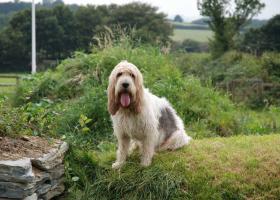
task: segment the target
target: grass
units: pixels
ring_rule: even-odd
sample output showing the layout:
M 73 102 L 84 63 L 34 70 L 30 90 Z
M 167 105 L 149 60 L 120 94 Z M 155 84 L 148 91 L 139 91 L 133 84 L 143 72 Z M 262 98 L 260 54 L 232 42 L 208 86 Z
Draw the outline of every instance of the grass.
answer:
M 172 37 L 173 40 L 179 42 L 181 42 L 185 40 L 185 39 L 189 39 L 194 40 L 200 42 L 208 42 L 208 39 L 212 37 L 212 31 L 208 30 L 188 30 L 178 29 L 174 29 L 174 35 Z
M 136 153 L 129 158 L 127 163 L 121 171 L 112 171 L 111 165 L 115 158 L 115 149 L 113 145 L 105 144 L 101 145 L 100 150 L 87 152 L 73 151 L 68 157 L 67 164 L 71 170 L 67 170 L 68 181 L 73 177 L 79 177 L 79 181 L 74 183 L 68 182 L 71 186 L 69 190 L 71 192 L 70 199 L 278 199 L 280 195 L 280 134 L 274 134 L 263 136 L 238 136 L 227 138 L 213 138 L 209 139 L 193 140 L 190 145 L 180 150 L 172 152 L 163 152 L 155 156 L 151 167 L 145 168 L 139 167 L 139 159 Z M 83 171 L 79 167 L 83 165 Z
M 0 74 L 0 85 L 3 84 L 16 84 L 16 78 L 13 78 L 1 77 L 1 75 L 8 75 L 6 74 Z M 14 91 L 15 91 L 16 87 L 14 86 L 0 86 L 0 94 L 5 94 L 10 93 Z M 10 73 L 9 75 L 11 75 Z M 15 75 L 14 73 L 13 75 Z

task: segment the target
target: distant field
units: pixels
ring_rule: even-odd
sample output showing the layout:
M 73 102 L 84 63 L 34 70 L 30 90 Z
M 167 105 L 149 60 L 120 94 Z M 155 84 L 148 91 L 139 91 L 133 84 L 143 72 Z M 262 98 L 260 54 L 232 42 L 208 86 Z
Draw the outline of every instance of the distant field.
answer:
M 171 37 L 174 41 L 181 42 L 186 39 L 189 39 L 194 40 L 200 42 L 207 42 L 210 37 L 211 39 L 213 32 L 209 30 L 196 30 L 178 29 L 174 29 L 174 35 Z
M 186 27 L 184 28 L 195 27 L 205 28 L 209 29 L 209 27 L 205 25 L 198 24 L 194 24 L 185 22 L 180 23 L 182 22 L 170 22 L 172 25 L 177 26 Z
M 1 86 L 1 84 L 16 84 L 16 78 L 13 78 L 1 77 L 1 75 L 8 75 L 6 74 L 0 74 L 0 94 L 6 93 L 10 93 L 14 91 L 15 90 L 15 86 Z

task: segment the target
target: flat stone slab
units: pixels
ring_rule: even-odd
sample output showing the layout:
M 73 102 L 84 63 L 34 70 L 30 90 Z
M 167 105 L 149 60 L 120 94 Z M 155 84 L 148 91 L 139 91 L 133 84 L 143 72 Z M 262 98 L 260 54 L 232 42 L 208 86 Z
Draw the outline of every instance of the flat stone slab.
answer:
M 34 189 L 35 184 L 33 183 L 29 184 L 25 184 L 9 182 L 0 182 L 0 197 L 13 198 L 22 199 L 33 194 L 35 191 L 35 187 Z
M 51 143 L 41 138 L 37 137 L 25 137 L 22 139 L 14 139 L 2 138 L 0 143 L 4 145 L 0 149 L 0 200 L 13 199 L 33 200 L 44 199 L 48 200 L 63 193 L 64 189 L 64 175 L 65 171 L 63 162 L 65 153 L 68 149 L 68 143 L 53 139 Z M 13 155 L 13 151 L 17 151 L 18 144 L 15 142 L 17 141 L 21 144 L 26 143 L 23 149 L 30 147 L 29 151 L 21 149 Z M 35 154 L 32 154 L 32 149 L 35 149 Z M 39 142 L 39 144 L 33 143 L 31 142 Z M 1 143 L 1 142 L 6 141 L 7 143 Z M 7 159 L 11 157 L 11 161 Z M 40 145 L 43 145 L 40 150 Z M 19 158 L 21 154 L 23 156 Z
M 22 200 L 37 200 L 38 198 L 37 194 L 35 193 L 33 194 L 32 195 L 25 198 Z
M 48 170 L 52 169 L 63 162 L 64 157 L 65 153 L 68 149 L 69 148 L 67 143 L 65 142 L 64 142 L 60 144 L 58 148 L 54 148 L 49 151 L 49 153 L 43 155 L 42 157 L 31 159 L 32 164 L 38 168 L 44 170 Z
M 34 181 L 35 177 L 32 171 L 31 159 L 29 158 L 25 158 L 20 160 L 12 161 L 8 160 L 0 161 L 0 181 L 6 181 L 20 183 L 29 183 Z
M 44 200 L 47 200 L 52 199 L 52 198 L 57 196 L 61 194 L 62 194 L 65 189 L 65 187 L 63 183 L 62 183 L 58 185 L 40 197 Z

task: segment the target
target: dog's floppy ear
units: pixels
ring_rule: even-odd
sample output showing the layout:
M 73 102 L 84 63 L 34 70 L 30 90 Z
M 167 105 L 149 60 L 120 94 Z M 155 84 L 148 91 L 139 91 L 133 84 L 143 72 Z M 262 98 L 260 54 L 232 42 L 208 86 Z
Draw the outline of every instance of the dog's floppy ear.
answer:
M 144 89 L 143 84 L 143 78 L 141 72 L 137 69 L 136 75 L 135 78 L 136 93 L 135 98 L 135 102 L 134 109 L 136 113 L 140 113 L 141 111 L 142 104 L 143 98 Z
M 120 105 L 119 104 L 117 101 L 117 99 L 115 97 L 115 92 L 116 76 L 115 78 L 114 73 L 112 73 L 109 78 L 109 84 L 107 89 L 108 99 L 108 110 L 111 115 L 115 115 L 118 110 Z

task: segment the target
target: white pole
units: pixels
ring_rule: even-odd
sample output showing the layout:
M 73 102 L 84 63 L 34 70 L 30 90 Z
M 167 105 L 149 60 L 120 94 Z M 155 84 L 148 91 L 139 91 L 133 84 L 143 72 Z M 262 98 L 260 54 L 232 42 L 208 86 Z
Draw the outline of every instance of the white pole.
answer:
M 34 0 L 32 0 L 32 74 L 36 73 L 36 30 L 35 13 L 35 4 Z

